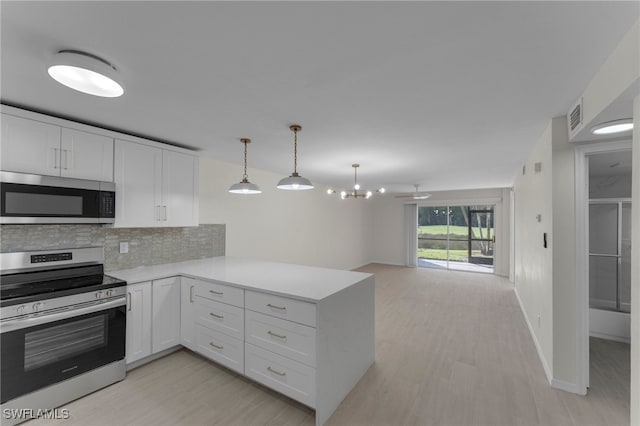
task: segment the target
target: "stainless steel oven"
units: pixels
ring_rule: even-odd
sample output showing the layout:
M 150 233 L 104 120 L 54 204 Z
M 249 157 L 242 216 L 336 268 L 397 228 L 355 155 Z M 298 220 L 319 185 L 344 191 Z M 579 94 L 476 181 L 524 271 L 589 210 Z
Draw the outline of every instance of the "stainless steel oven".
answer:
M 103 274 L 102 247 L 40 252 L 16 253 L 0 253 L 1 277 L 0 321 L 1 357 L 0 397 L 3 415 L 13 409 L 40 410 L 53 408 L 122 379 L 125 375 L 126 309 L 126 283 Z M 3 418 L 3 422 L 14 420 L 28 420 Z
M 115 184 L 111 182 L 103 182 L 68 178 L 17 173 L 2 171 L 0 175 L 0 223 L 114 223 L 115 217 Z

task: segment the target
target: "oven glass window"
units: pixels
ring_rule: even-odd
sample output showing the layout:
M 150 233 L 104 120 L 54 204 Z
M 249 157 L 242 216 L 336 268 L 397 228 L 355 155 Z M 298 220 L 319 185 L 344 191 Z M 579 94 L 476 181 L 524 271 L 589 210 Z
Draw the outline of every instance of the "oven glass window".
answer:
M 28 371 L 37 368 L 69 358 L 106 346 L 107 342 L 107 315 L 101 315 L 58 325 L 25 334 L 24 371 Z
M 82 215 L 83 211 L 83 196 L 61 195 L 21 192 L 7 192 L 5 202 L 6 214 L 37 215 Z

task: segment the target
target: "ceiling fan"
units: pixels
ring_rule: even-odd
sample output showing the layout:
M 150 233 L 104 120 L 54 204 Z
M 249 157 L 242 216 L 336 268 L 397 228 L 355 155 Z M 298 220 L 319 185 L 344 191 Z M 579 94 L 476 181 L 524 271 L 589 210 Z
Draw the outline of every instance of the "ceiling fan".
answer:
M 410 194 L 396 195 L 395 198 L 409 198 L 415 200 L 421 200 L 429 198 L 431 194 L 424 192 L 420 192 L 419 189 L 419 184 L 414 184 L 415 190 L 414 192 Z

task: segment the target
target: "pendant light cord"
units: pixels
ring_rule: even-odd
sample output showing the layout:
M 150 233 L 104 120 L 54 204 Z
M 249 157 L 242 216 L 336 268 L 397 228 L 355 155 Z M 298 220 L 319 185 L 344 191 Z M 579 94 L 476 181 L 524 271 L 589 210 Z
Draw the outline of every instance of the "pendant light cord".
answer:
M 244 171 L 243 178 L 244 180 L 248 180 L 247 167 L 247 146 L 248 142 L 244 141 L 243 140 L 244 146 Z
M 294 129 L 294 175 L 297 175 L 297 129 Z

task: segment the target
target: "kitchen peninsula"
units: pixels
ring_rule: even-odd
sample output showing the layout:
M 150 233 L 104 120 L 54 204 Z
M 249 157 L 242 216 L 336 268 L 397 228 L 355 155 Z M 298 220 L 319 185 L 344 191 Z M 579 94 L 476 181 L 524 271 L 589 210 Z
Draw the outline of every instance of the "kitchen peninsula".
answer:
M 163 351 L 182 345 L 226 367 L 315 409 L 317 426 L 325 422 L 374 361 L 375 328 L 374 323 L 374 278 L 372 274 L 231 257 L 210 258 L 109 272 L 113 276 L 128 282 L 127 364 L 135 365 Z

